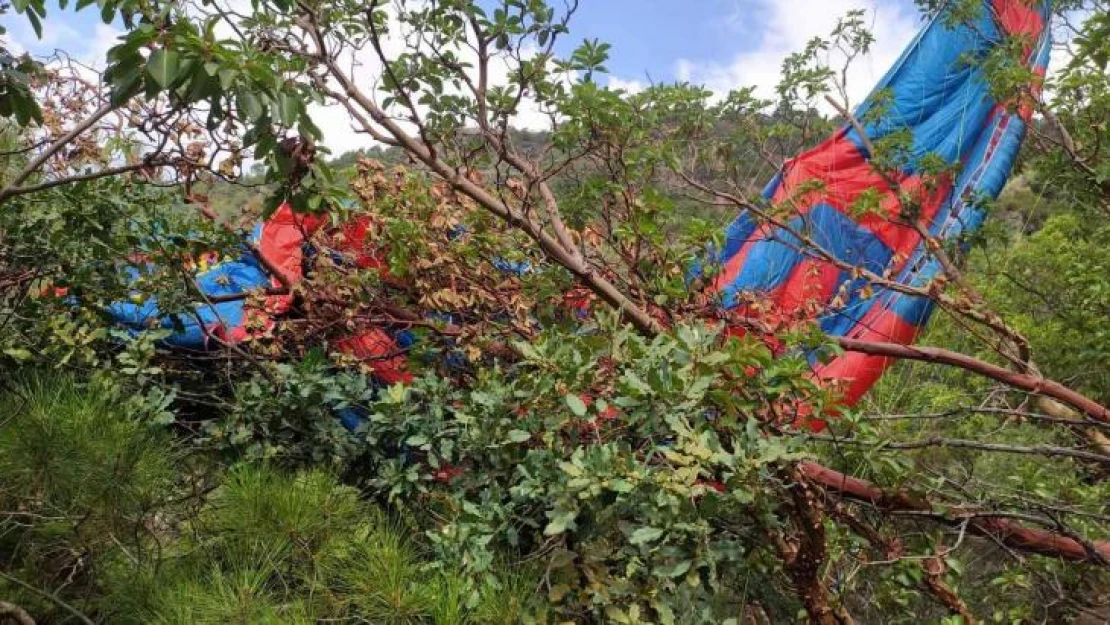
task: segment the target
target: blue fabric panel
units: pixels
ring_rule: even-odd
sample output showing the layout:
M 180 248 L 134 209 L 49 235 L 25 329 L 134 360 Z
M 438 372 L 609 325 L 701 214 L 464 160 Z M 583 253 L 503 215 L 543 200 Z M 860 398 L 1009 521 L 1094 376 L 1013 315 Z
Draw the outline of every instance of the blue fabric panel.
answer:
M 118 302 L 108 306 L 108 313 L 135 335 L 153 327 L 158 327 L 169 330 L 178 330 L 162 341 L 167 345 L 191 349 L 201 350 L 207 348 L 208 338 L 207 329 L 218 324 L 228 329 L 240 326 L 243 321 L 243 301 L 223 302 L 211 305 L 197 305 L 189 312 L 181 312 L 163 315 L 154 297 L 142 303 L 126 303 Z M 175 317 L 178 324 L 175 328 Z
M 804 219 L 805 225 L 804 232 L 814 239 L 815 243 L 829 252 L 838 259 L 880 273 L 886 268 L 892 258 L 892 251 L 868 229 L 858 224 L 849 217 L 829 204 L 821 203 L 813 207 Z
M 997 110 L 979 72 L 968 69 L 962 55 L 983 55 L 1001 35 L 986 12 L 976 29 L 961 28 L 953 30 L 934 24 L 919 39 L 876 89 L 894 84 L 891 113 L 868 128 L 870 137 L 879 137 L 909 124 L 914 130 L 914 157 L 933 152 L 952 162 L 964 162 L 954 188 L 953 197 L 943 204 L 931 228 L 934 234 L 948 240 L 979 228 L 986 214 L 975 205 L 977 198 L 996 198 L 1009 176 L 1025 132 L 1024 121 Z M 821 320 L 821 328 L 833 335 L 845 335 L 877 306 L 918 327 L 926 324 L 935 306 L 931 300 L 879 288 L 872 300 L 858 301 L 857 283 L 850 286 L 853 300 L 844 309 L 829 314 Z M 925 254 L 922 246 L 918 246 L 898 279 L 902 283 L 920 287 L 927 285 L 941 270 L 939 263 Z M 1038 44 L 1035 64 L 1044 67 L 1051 47 L 1047 34 Z M 1006 129 L 994 136 L 1004 117 L 1008 118 Z M 857 134 L 849 129 L 849 135 L 858 146 L 861 142 Z M 871 103 L 863 104 L 857 114 L 864 115 Z M 1046 20 L 1051 10 L 1046 4 L 1041 11 Z M 921 97 L 928 89 L 936 89 L 927 97 Z
M 1018 115 L 1010 116 L 1009 124 L 1000 140 L 1000 144 L 996 153 L 990 161 L 981 179 L 976 186 L 979 193 L 991 198 L 997 198 L 1009 178 L 1020 151 L 1020 147 L 1026 131 L 1026 124 Z
M 723 247 L 720 254 L 716 259 L 720 262 L 724 262 L 736 255 L 755 231 L 758 224 L 748 211 L 744 210 L 730 223 L 726 231 Z
M 155 327 L 176 331 L 162 342 L 167 345 L 192 349 L 205 349 L 208 341 L 208 328 L 218 325 L 230 330 L 243 324 L 243 301 L 222 302 L 213 304 L 200 303 L 193 306 L 189 312 L 165 313 L 161 310 L 155 297 L 143 297 L 142 293 L 136 291 L 133 296 L 140 301 L 113 302 L 105 311 L 133 334 L 138 334 L 145 330 Z M 257 264 L 242 262 L 226 262 L 196 276 L 197 285 L 208 296 L 234 295 L 266 286 L 269 282 L 267 275 Z M 148 265 L 143 268 L 132 266 L 122 268 L 125 278 L 136 283 L 146 270 L 151 271 L 154 266 Z
M 533 267 L 531 263 L 527 261 L 512 261 L 499 258 L 494 258 L 491 262 L 499 271 L 516 275 L 521 276 L 531 273 L 533 271 Z
M 367 414 L 364 409 L 349 406 L 345 408 L 337 410 L 336 414 L 342 426 L 353 434 L 365 421 Z
M 757 222 L 752 217 L 748 211 L 744 210 L 730 223 L 726 230 L 722 249 L 718 251 L 715 244 L 711 242 L 706 247 L 704 257 L 696 257 L 690 261 L 685 274 L 685 279 L 688 284 L 703 275 L 704 264 L 719 269 L 722 264 L 741 250 L 744 244 L 748 243 L 757 226 Z
M 935 307 L 935 303 L 931 299 L 903 294 L 897 294 L 897 298 L 895 298 L 890 311 L 912 325 L 919 327 L 924 327 L 928 321 Z
M 141 302 L 114 302 L 107 307 L 107 312 L 120 323 L 138 328 L 146 327 L 149 320 L 158 318 L 160 312 L 155 301 L 151 298 Z
M 260 244 L 261 242 L 264 225 L 264 222 L 258 222 L 254 227 L 249 237 L 249 240 L 251 244 L 256 246 Z
M 768 200 L 772 199 L 782 181 L 783 173 L 782 167 L 772 178 L 764 188 L 761 193 L 763 199 Z
M 919 159 L 930 153 L 936 154 L 949 163 L 960 162 L 967 153 L 974 149 L 979 135 L 994 108 L 994 103 L 990 98 L 981 71 L 960 71 L 963 82 L 951 96 L 948 103 L 936 109 L 933 113 L 914 128 L 913 160 Z M 916 168 L 910 166 L 910 173 L 916 173 Z
M 988 114 L 992 105 L 978 71 L 972 70 L 966 61 L 966 55 L 978 56 L 985 53 L 1000 35 L 988 12 L 984 11 L 979 22 L 974 28 L 967 26 L 948 27 L 940 20 L 933 20 L 895 66 L 879 84 L 869 99 L 857 109 L 856 117 L 864 120 L 869 137 L 876 140 L 908 127 L 914 130 L 913 157 L 918 158 L 930 152 L 940 152 L 953 161 L 957 159 L 961 147 L 971 142 L 966 133 L 980 128 L 984 113 L 980 110 L 983 106 Z M 865 119 L 876 104 L 874 97 L 886 90 L 883 114 L 877 119 Z M 862 142 L 854 129 L 848 129 L 847 136 L 863 150 Z
M 416 335 L 410 330 L 406 329 L 393 333 L 393 338 L 396 342 L 398 347 L 403 350 L 413 346 L 416 342 Z
M 737 295 L 743 291 L 764 292 L 772 290 L 781 284 L 802 258 L 798 253 L 801 243 L 796 237 L 779 228 L 768 238 L 750 243 L 750 250 L 742 268 L 734 281 L 721 291 L 726 308 L 735 307 Z M 790 222 L 793 227 L 800 227 L 800 217 Z
M 788 223 L 790 230 L 803 233 L 813 238 L 816 243 L 839 259 L 878 272 L 882 272 L 890 261 L 892 253 L 875 235 L 830 205 L 821 202 L 804 215 L 796 217 Z M 768 238 L 752 242 L 743 267 L 733 282 L 722 291 L 726 308 L 735 306 L 737 294 L 744 291 L 769 292 L 782 284 L 801 260 L 801 241 L 785 229 L 778 229 Z
M 268 275 L 262 271 L 258 264 L 243 262 L 224 262 L 207 271 L 196 275 L 196 283 L 206 295 L 211 296 L 233 295 L 267 287 L 270 282 Z

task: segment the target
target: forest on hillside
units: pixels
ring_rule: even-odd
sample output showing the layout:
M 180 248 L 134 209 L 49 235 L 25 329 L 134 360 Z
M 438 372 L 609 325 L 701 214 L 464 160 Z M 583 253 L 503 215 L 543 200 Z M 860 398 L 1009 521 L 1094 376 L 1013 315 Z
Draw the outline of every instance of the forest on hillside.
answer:
M 1110 623 L 1110 6 L 1103 0 L 918 0 L 923 32 L 901 60 L 912 94 L 893 70 L 864 102 L 849 102 L 847 78 L 876 43 L 866 11 L 852 11 L 784 60 L 772 97 L 750 87 L 725 94 L 680 81 L 627 90 L 606 87 L 607 63 L 621 50 L 576 36 L 576 1 L 124 0 L 0 1 L 2 24 L 27 21 L 40 36 L 67 12 L 92 12 L 122 32 L 95 70 L 59 51 L 46 59 L 19 52 L 0 24 L 0 625 L 58 623 L 686 624 Z M 323 115 L 343 117 L 366 147 L 332 153 L 317 124 Z M 545 130 L 521 130 L 524 113 L 546 120 Z

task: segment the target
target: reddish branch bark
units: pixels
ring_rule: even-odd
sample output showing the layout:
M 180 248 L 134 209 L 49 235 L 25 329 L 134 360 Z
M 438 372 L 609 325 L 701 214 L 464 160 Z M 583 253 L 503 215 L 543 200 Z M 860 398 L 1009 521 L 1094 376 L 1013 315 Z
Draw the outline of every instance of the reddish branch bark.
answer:
M 948 609 L 951 614 L 959 616 L 963 619 L 965 625 L 977 625 L 978 621 L 966 603 L 944 580 L 944 576 L 947 566 L 942 556 L 937 557 L 929 560 L 921 561 L 925 574 L 923 585 Z
M 836 341 L 845 350 L 892 358 L 914 360 L 955 366 L 990 378 L 1012 387 L 1055 399 L 1076 409 L 1092 419 L 1105 423 L 1110 423 L 1110 409 L 1054 381 L 1037 376 L 1015 372 L 961 353 L 937 348 L 866 341 L 839 336 Z
M 828 556 L 824 519 L 825 515 L 817 491 L 810 484 L 802 483 L 788 490 L 788 500 L 784 506 L 790 518 L 793 531 L 775 537 L 785 569 L 798 592 L 812 625 L 853 625 L 854 620 L 842 606 L 836 604 L 825 585 L 821 575 Z
M 987 516 L 971 517 L 956 515 L 949 516 L 938 512 L 929 518 L 955 526 L 960 526 L 966 523 L 968 532 L 995 540 L 1004 545 L 1019 551 L 1057 557 L 1072 561 L 1104 564 L 1110 561 L 1110 541 L 1094 541 L 1086 544 L 1078 540 L 1056 532 L 1028 527 L 1012 519 Z M 872 483 L 858 478 L 851 477 L 813 462 L 800 462 L 798 468 L 806 480 L 830 493 L 871 504 L 891 511 L 934 512 L 933 506 L 928 500 L 914 497 L 904 491 L 887 491 Z

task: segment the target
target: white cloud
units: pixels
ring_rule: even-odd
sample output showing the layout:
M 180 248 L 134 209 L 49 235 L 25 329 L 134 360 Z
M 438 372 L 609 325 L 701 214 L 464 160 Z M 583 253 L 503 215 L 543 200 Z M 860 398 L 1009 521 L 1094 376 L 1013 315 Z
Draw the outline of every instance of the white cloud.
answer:
M 43 20 L 42 37 L 38 37 L 32 29 L 26 16 L 22 14 L 13 14 L 12 18 L 13 22 L 9 28 L 9 41 L 14 43 L 14 48 L 25 51 L 30 51 L 34 54 L 39 53 L 49 54 L 56 50 L 72 51 L 74 44 L 81 42 L 82 38 L 77 30 L 62 20 L 60 15 L 51 15 L 48 19 Z
M 91 39 L 82 56 L 82 61 L 99 69 L 104 69 L 106 65 L 106 56 L 109 50 L 118 44 L 119 37 L 124 34 L 121 30 L 101 22 L 95 25 Z
M 101 69 L 105 68 L 105 57 L 108 50 L 115 45 L 122 32 L 116 28 L 98 21 L 90 26 L 91 33 L 77 28 L 77 14 L 73 9 L 53 12 L 44 20 L 41 39 L 34 33 L 24 15 L 13 15 L 8 30 L 5 43 L 16 53 L 30 52 L 34 56 L 48 59 L 60 54 L 90 68 Z M 85 15 L 93 14 L 90 9 Z
M 718 62 L 707 62 L 678 59 L 674 70 L 679 79 L 701 84 L 720 94 L 740 86 L 757 85 L 762 95 L 770 95 L 781 74 L 781 64 L 786 55 L 800 49 L 814 36 L 827 35 L 838 19 L 852 9 L 864 8 L 878 38 L 869 57 L 856 61 L 856 68 L 850 75 L 850 95 L 854 103 L 863 98 L 922 24 L 915 10 L 894 6 L 887 0 L 876 6 L 877 0 L 735 0 L 732 8 L 718 24 L 738 37 L 757 33 L 758 45 L 752 50 Z M 324 134 L 323 143 L 336 154 L 371 146 L 375 143 L 369 136 L 355 132 L 350 116 L 338 104 L 311 107 L 311 113 Z M 353 67 L 349 74 L 356 77 L 360 88 L 369 93 L 375 91 L 382 72 L 381 62 L 372 54 L 360 51 L 356 56 L 346 56 L 344 67 Z M 532 101 L 525 99 L 512 122 L 515 127 L 532 130 L 550 129 L 551 119 Z M 608 86 L 632 94 L 644 89 L 649 85 L 642 80 L 608 76 Z M 508 80 L 509 64 L 505 59 L 491 63 L 490 84 L 505 84 Z M 385 49 L 387 56 L 400 53 L 403 46 L 399 36 L 386 37 Z M 458 54 L 473 63 L 473 51 L 463 47 Z M 391 20 L 389 33 L 397 33 L 399 24 Z
M 632 94 L 642 91 L 649 86 L 641 80 L 633 79 L 626 80 L 615 76 L 609 76 L 608 81 L 608 86 L 610 89 L 619 90 Z
M 839 19 L 854 9 L 864 9 L 876 39 L 868 56 L 855 61 L 848 77 L 848 93 L 853 105 L 866 96 L 871 88 L 892 64 L 922 24 L 916 10 L 889 1 L 865 0 L 756 0 L 744 3 L 744 12 L 733 11 L 725 21 L 731 31 L 750 36 L 754 33 L 757 43 L 732 58 L 713 61 L 678 59 L 675 64 L 675 73 L 679 80 L 703 85 L 719 95 L 740 87 L 755 86 L 759 96 L 770 97 L 781 75 L 782 61 L 791 53 L 801 50 L 811 38 L 828 35 Z

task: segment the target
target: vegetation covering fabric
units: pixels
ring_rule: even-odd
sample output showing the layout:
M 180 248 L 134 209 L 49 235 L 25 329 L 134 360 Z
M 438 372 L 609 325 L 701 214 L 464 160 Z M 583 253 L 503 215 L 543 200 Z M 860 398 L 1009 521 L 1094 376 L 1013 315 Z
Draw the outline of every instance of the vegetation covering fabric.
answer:
M 951 242 L 975 232 L 984 220 L 982 203 L 1000 194 L 1018 153 L 1031 110 L 995 100 L 982 68 L 971 65 L 970 58 L 985 58 L 1014 38 L 1025 43 L 1024 61 L 1043 76 L 1050 50 L 1049 1 L 1033 6 L 1021 0 L 989 0 L 975 23 L 952 22 L 944 11 L 933 17 L 854 114 L 858 124 L 846 124 L 825 142 L 787 162 L 763 194 L 790 217 L 783 226 L 763 225 L 752 215 L 743 212 L 728 229 L 713 288 L 721 293 L 724 306 L 769 309 L 772 318 L 797 318 L 818 310 L 820 327 L 829 335 L 906 344 L 913 342 L 930 316 L 932 300 L 882 287 L 872 289 L 860 270 L 896 277 L 898 283 L 924 288 L 941 272 L 941 264 L 927 252 L 918 220 L 926 222 L 929 236 Z M 196 281 L 204 295 L 218 297 L 296 282 L 302 276 L 303 244 L 324 223 L 320 217 L 298 216 L 284 203 L 269 220 L 255 227 L 251 239 L 258 251 L 199 274 Z M 211 339 L 237 341 L 273 325 L 266 317 L 287 312 L 291 295 L 269 296 L 263 309 L 252 315 L 245 300 L 199 304 L 166 340 L 168 344 L 203 350 Z M 816 366 L 816 377 L 843 388 L 845 404 L 855 403 L 878 379 L 890 359 L 851 352 Z M 412 381 L 402 362 L 389 356 L 402 350 L 395 337 L 380 328 L 369 327 L 335 346 L 363 361 L 377 362 L 374 373 L 384 382 Z M 115 318 L 133 328 L 144 329 L 164 314 L 151 299 L 139 304 L 118 303 L 110 309 Z M 382 260 L 357 248 L 370 245 L 365 216 L 343 226 L 346 251 L 356 251 L 357 265 L 382 267 Z M 878 142 L 894 143 L 894 162 L 875 167 L 871 151 Z M 260 271 L 260 257 L 269 271 L 281 273 L 281 278 Z

